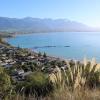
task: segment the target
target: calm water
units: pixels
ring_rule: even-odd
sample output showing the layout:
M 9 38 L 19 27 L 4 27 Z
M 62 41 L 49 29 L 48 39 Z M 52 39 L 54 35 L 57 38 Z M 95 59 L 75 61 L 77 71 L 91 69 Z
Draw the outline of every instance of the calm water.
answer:
M 97 60 L 100 61 L 100 32 L 56 32 L 52 33 L 41 33 L 31 34 L 23 35 L 19 35 L 14 38 L 10 38 L 6 40 L 11 44 L 15 46 L 19 46 L 25 48 L 30 48 L 36 51 L 39 51 L 48 53 L 48 55 L 51 55 L 64 58 L 70 59 L 74 58 L 72 59 L 78 59 L 80 60 L 84 58 L 82 57 L 93 58 L 91 57 L 96 57 Z M 43 48 L 34 49 L 34 47 L 42 47 L 45 46 L 55 46 L 57 47 L 53 47 L 47 48 L 49 47 Z M 64 47 L 66 46 L 71 46 L 69 47 Z

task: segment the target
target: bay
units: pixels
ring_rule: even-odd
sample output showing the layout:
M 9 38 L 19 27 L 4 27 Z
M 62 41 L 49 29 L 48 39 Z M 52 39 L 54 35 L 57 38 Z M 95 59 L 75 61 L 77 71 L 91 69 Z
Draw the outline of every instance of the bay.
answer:
M 53 56 L 60 57 L 66 59 L 74 59 L 81 60 L 85 57 L 89 58 L 89 59 L 94 57 L 98 60 L 96 61 L 100 61 L 100 32 L 54 32 L 50 33 L 36 33 L 30 34 L 18 35 L 15 37 L 6 39 L 8 40 L 6 41 L 12 45 L 17 47 L 18 46 L 24 48 L 28 48 L 38 52 L 40 51 L 41 52 L 46 52 L 48 55 Z

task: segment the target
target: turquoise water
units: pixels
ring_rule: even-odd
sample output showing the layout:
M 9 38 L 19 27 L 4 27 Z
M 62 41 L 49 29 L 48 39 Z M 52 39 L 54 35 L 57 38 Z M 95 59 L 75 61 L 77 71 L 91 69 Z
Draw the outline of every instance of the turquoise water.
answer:
M 100 32 L 56 32 L 52 33 L 38 33 L 23 35 L 19 35 L 13 38 L 8 38 L 7 41 L 11 44 L 15 46 L 19 46 L 23 48 L 30 48 L 36 51 L 39 51 L 48 53 L 48 55 L 55 56 L 63 58 L 72 59 L 76 59 L 80 60 L 84 58 L 83 57 L 91 58 L 94 57 L 98 60 L 100 61 Z M 57 46 L 55 47 L 43 47 L 45 46 Z M 33 48 L 35 47 L 41 47 L 39 48 Z M 71 46 L 69 47 L 64 47 L 66 46 Z

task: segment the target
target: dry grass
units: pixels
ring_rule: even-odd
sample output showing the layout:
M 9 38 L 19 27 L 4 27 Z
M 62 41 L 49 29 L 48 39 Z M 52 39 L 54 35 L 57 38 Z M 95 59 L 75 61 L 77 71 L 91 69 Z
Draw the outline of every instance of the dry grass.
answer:
M 30 96 L 30 97 L 25 98 L 25 97 L 18 95 L 11 99 L 8 100 L 100 100 L 100 90 L 96 89 L 91 90 L 87 89 L 83 90 L 79 90 L 71 91 L 67 89 L 65 89 L 60 91 L 55 91 L 55 92 L 48 96 L 43 98 L 39 97 L 38 99 Z
M 100 85 L 100 64 L 96 64 L 96 62 L 94 58 L 90 61 L 89 61 L 85 58 L 84 57 L 83 63 L 81 63 L 76 61 L 75 60 L 73 65 L 68 62 L 70 61 L 66 61 L 67 66 L 67 70 L 59 71 L 58 71 L 55 73 L 51 74 L 50 80 L 54 83 L 55 86 L 58 82 L 59 84 L 61 88 L 62 89 L 56 89 L 51 98 L 48 99 L 51 100 L 100 100 L 100 92 L 98 85 L 99 83 Z M 98 89 L 94 89 L 94 87 L 95 85 L 95 88 L 98 88 Z M 60 68 L 56 68 L 59 70 L 60 70 Z M 60 74 L 60 78 L 58 77 Z M 58 76 L 56 75 L 59 74 Z M 52 76 L 53 74 L 53 78 Z M 61 81 L 58 81 L 59 80 Z
M 65 70 L 61 71 L 60 68 L 56 67 L 56 73 L 54 73 L 50 74 L 50 81 L 54 84 L 58 84 L 64 87 L 66 85 L 68 87 L 70 87 L 74 89 L 78 88 L 82 88 L 86 86 L 95 84 L 95 83 L 99 83 L 100 80 L 99 79 L 100 75 L 99 77 L 100 73 L 99 75 L 100 69 L 100 65 L 96 64 L 96 62 L 94 58 L 89 62 L 85 59 L 84 59 L 83 63 L 77 62 L 75 60 L 73 65 L 71 65 L 67 60 L 66 62 L 67 66 L 67 70 Z M 94 84 L 93 82 L 91 81 L 94 81 Z
M 98 90 L 93 89 L 95 90 L 90 91 L 92 90 L 76 90 L 72 92 L 67 90 L 59 91 L 60 92 L 56 91 L 53 95 L 54 96 L 49 97 L 49 100 L 100 100 L 100 91 Z
M 75 60 L 73 64 L 72 64 L 68 61 L 66 61 L 67 66 L 67 70 L 63 70 L 63 71 L 58 67 L 56 65 L 55 71 L 54 69 L 54 73 L 50 74 L 49 77 L 50 82 L 52 82 L 54 87 L 54 92 L 50 94 L 48 94 L 50 95 L 44 98 L 39 98 L 38 100 L 96 100 L 100 100 L 100 84 L 99 86 L 100 82 L 100 64 L 96 64 L 96 62 L 94 58 L 90 61 L 88 61 L 85 57 L 83 63 L 78 62 L 76 61 Z M 24 99 L 22 98 L 24 97 L 17 96 L 15 100 L 24 100 Z M 36 100 L 38 99 L 33 98 L 29 97 L 26 99 L 25 100 Z M 94 87 L 95 85 L 95 89 Z

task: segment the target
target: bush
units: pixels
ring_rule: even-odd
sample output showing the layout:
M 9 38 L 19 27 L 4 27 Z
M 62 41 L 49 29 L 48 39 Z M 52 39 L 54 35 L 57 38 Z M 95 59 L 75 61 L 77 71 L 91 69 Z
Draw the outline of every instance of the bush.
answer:
M 23 91 L 24 91 L 26 96 L 31 95 L 35 95 L 36 97 L 41 96 L 45 96 L 53 90 L 53 88 L 51 84 L 49 82 L 47 75 L 46 75 L 41 72 L 35 72 L 31 74 L 26 77 L 26 81 L 18 85 L 17 84 L 17 89 L 20 90 L 22 90 L 23 86 L 24 87 Z
M 2 98 L 7 97 L 7 96 L 9 93 L 11 87 L 11 83 L 10 76 L 5 72 L 4 68 L 0 67 L 0 98 Z

